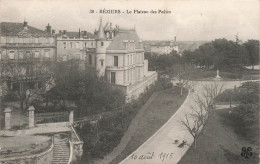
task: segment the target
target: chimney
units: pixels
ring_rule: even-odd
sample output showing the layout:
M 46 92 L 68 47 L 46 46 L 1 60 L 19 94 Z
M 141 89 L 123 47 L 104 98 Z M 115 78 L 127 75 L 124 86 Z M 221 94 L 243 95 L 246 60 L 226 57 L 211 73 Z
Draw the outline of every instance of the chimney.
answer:
M 23 27 L 27 27 L 28 24 L 29 23 L 24 20 L 23 25 Z
M 62 30 L 59 30 L 59 34 L 62 34 L 63 33 Z
M 87 37 L 87 31 L 83 31 L 85 37 L 86 35 Z
M 46 27 L 46 32 L 50 34 L 51 34 L 52 30 L 51 31 L 51 27 L 48 22 L 48 25 Z
M 79 27 L 79 39 L 81 36 L 81 32 Z
M 28 30 L 28 21 L 27 23 L 24 19 L 23 26 L 24 30 Z
M 174 40 L 176 43 L 176 37 L 175 35 Z
M 52 30 L 52 34 L 55 34 L 55 30 Z
M 67 31 L 65 30 L 63 30 L 63 34 L 66 34 Z

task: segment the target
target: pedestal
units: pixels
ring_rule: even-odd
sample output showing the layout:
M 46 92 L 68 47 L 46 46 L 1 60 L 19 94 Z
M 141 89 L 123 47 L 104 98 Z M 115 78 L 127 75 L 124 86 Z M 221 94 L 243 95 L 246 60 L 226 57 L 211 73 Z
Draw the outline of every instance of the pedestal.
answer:
M 74 111 L 72 111 L 74 110 L 70 111 L 69 116 L 69 122 L 71 126 L 74 122 Z
M 31 105 L 28 109 L 29 115 L 29 128 L 33 128 L 35 126 L 34 119 L 34 114 L 35 108 L 32 106 Z
M 11 109 L 9 108 L 5 108 L 5 112 L 4 110 L 5 116 L 5 129 L 11 129 Z

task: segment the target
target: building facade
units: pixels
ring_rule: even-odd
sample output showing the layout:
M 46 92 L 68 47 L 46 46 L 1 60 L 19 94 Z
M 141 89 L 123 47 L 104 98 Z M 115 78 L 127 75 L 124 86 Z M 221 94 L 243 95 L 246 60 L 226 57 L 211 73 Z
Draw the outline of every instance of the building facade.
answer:
M 94 34 L 96 34 L 95 42 L 96 40 L 96 47 L 95 49 L 83 51 L 86 55 L 86 64 L 87 68 L 95 69 L 99 77 L 103 76 L 112 86 L 121 90 L 125 95 L 128 101 L 133 98 L 137 98 L 140 94 L 144 92 L 145 88 L 157 80 L 157 73 L 148 71 L 148 61 L 144 59 L 144 52 L 142 40 L 139 38 L 135 29 L 121 29 L 117 26 L 113 29 L 111 23 L 108 23 L 104 28 L 101 19 L 98 31 Z
M 41 87 L 43 84 L 49 77 L 50 66 L 56 61 L 56 44 L 54 32 L 49 24 L 45 30 L 41 30 L 28 25 L 29 24 L 25 21 L 22 23 L 16 23 L 4 22 L 0 23 L 0 77 L 2 85 L 5 81 L 10 90 L 21 91 L 28 89 Z
M 62 30 L 56 35 L 57 39 L 57 61 L 65 61 L 73 59 L 85 60 L 85 56 L 82 52 L 83 49 L 95 48 L 96 46 L 96 44 L 94 34 L 90 33 L 86 31 L 70 32 L 65 31 L 67 30 Z
M 152 43 L 150 47 L 152 53 L 161 54 L 170 54 L 173 50 L 177 52 L 178 54 L 179 52 L 179 48 L 177 43 L 176 40 L 174 41 L 160 41 Z

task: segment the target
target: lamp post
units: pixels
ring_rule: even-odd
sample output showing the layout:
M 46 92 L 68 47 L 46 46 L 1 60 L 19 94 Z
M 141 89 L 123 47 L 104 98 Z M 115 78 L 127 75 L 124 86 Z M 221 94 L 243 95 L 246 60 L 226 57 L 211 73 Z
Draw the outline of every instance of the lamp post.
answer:
M 232 106 L 232 91 L 231 89 L 230 96 L 230 109 Z

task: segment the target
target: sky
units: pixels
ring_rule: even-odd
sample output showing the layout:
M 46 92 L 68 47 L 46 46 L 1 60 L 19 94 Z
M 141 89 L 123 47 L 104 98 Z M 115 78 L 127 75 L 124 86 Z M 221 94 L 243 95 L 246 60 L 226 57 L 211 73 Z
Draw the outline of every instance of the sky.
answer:
M 85 30 L 91 32 L 98 28 L 101 16 L 104 24 L 109 21 L 114 25 L 127 28 L 135 28 L 142 40 L 173 40 L 175 35 L 178 41 L 208 41 L 220 38 L 225 38 L 231 40 L 235 40 L 235 35 L 238 35 L 239 39 L 245 41 L 249 39 L 260 39 L 260 0 L 170 0 L 95 0 L 75 1 L 69 0 L 0 0 L 0 22 L 23 22 L 25 18 L 29 25 L 42 29 L 49 23 L 55 31 L 62 30 L 72 31 Z M 133 14 L 135 13 L 126 14 L 127 10 L 132 11 L 137 10 L 148 11 L 148 14 Z M 114 13 L 110 14 L 99 13 L 103 10 L 120 10 L 120 14 Z M 154 14 L 149 11 L 153 11 L 164 10 L 172 12 L 165 14 L 158 13 Z M 90 10 L 94 10 L 94 13 L 90 13 Z

